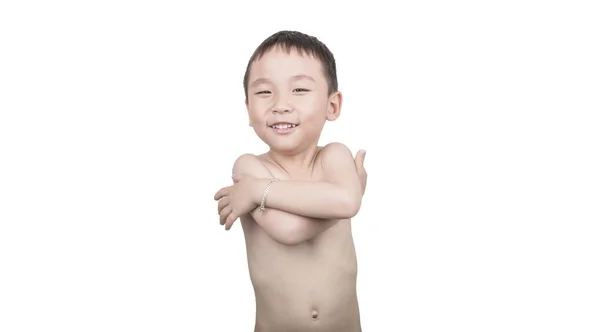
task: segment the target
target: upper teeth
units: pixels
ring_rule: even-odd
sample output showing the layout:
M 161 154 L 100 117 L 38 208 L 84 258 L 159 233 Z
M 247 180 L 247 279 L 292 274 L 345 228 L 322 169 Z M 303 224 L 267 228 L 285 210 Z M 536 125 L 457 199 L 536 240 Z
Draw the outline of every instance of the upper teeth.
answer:
M 293 124 L 278 124 L 271 126 L 272 128 L 279 129 L 284 129 L 293 128 L 297 125 Z

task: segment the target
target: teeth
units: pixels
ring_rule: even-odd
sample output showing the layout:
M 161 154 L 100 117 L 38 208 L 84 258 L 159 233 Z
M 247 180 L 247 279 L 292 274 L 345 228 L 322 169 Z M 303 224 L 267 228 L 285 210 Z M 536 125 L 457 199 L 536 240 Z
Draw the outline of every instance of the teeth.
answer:
M 292 124 L 279 124 L 271 126 L 271 128 L 278 129 L 287 129 L 296 127 L 296 125 Z

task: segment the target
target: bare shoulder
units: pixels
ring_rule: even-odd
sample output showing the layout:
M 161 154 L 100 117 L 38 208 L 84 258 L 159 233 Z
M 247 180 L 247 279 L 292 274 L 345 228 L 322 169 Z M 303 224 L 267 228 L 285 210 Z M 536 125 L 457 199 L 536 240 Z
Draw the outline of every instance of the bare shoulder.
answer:
M 270 177 L 268 170 L 261 161 L 259 156 L 250 153 L 246 153 L 239 156 L 235 161 L 233 167 L 233 173 L 238 174 L 245 174 L 258 177 Z
M 352 156 L 351 151 L 346 145 L 340 142 L 332 142 L 322 147 L 321 152 L 325 155 L 344 156 Z
M 258 157 L 256 155 L 249 153 L 245 153 L 237 157 L 233 165 L 234 169 L 239 168 L 245 168 L 249 166 L 250 166 L 258 161 Z
M 331 167 L 335 167 L 345 165 L 353 165 L 354 159 L 351 151 L 345 144 L 338 142 L 333 142 L 326 145 L 321 149 L 320 154 L 322 165 L 325 169 Z

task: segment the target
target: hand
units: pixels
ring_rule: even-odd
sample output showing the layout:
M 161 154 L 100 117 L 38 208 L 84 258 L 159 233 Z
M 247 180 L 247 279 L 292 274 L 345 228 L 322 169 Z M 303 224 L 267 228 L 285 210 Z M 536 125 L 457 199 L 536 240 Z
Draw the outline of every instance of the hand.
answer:
M 363 195 L 364 195 L 366 189 L 367 179 L 367 173 L 364 167 L 364 161 L 366 153 L 366 151 L 362 150 L 360 150 L 357 154 L 355 158 L 355 164 L 357 173 L 360 179 L 361 185 L 362 185 Z
M 238 218 L 252 211 L 259 205 L 255 203 L 253 192 L 256 187 L 256 178 L 248 175 L 233 175 L 232 178 L 235 183 L 231 186 L 225 187 L 221 189 L 216 193 L 214 198 L 218 203 L 218 210 L 220 217 L 220 224 L 225 225 L 225 229 L 229 230 Z

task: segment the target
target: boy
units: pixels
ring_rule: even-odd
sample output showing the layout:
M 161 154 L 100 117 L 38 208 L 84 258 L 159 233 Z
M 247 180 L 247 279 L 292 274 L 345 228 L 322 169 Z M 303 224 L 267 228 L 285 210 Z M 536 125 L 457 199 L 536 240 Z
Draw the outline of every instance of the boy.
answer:
M 335 121 L 340 115 L 342 96 L 338 90 L 335 60 L 328 48 L 316 38 L 295 31 L 280 31 L 263 41 L 249 61 L 243 81 L 250 124 L 256 133 L 270 148 L 267 153 L 260 155 L 244 154 L 235 161 L 233 168 L 233 185 L 223 188 L 216 193 L 221 224 L 228 230 L 239 216 L 245 237 L 250 276 L 255 293 L 256 303 L 255 332 L 305 331 L 360 332 L 361 327 L 356 289 L 357 265 L 350 221 L 359 211 L 366 184 L 366 173 L 363 167 L 364 151 L 358 153 L 355 160 L 349 149 L 341 143 L 332 143 L 322 147 L 317 146 L 325 121 Z

